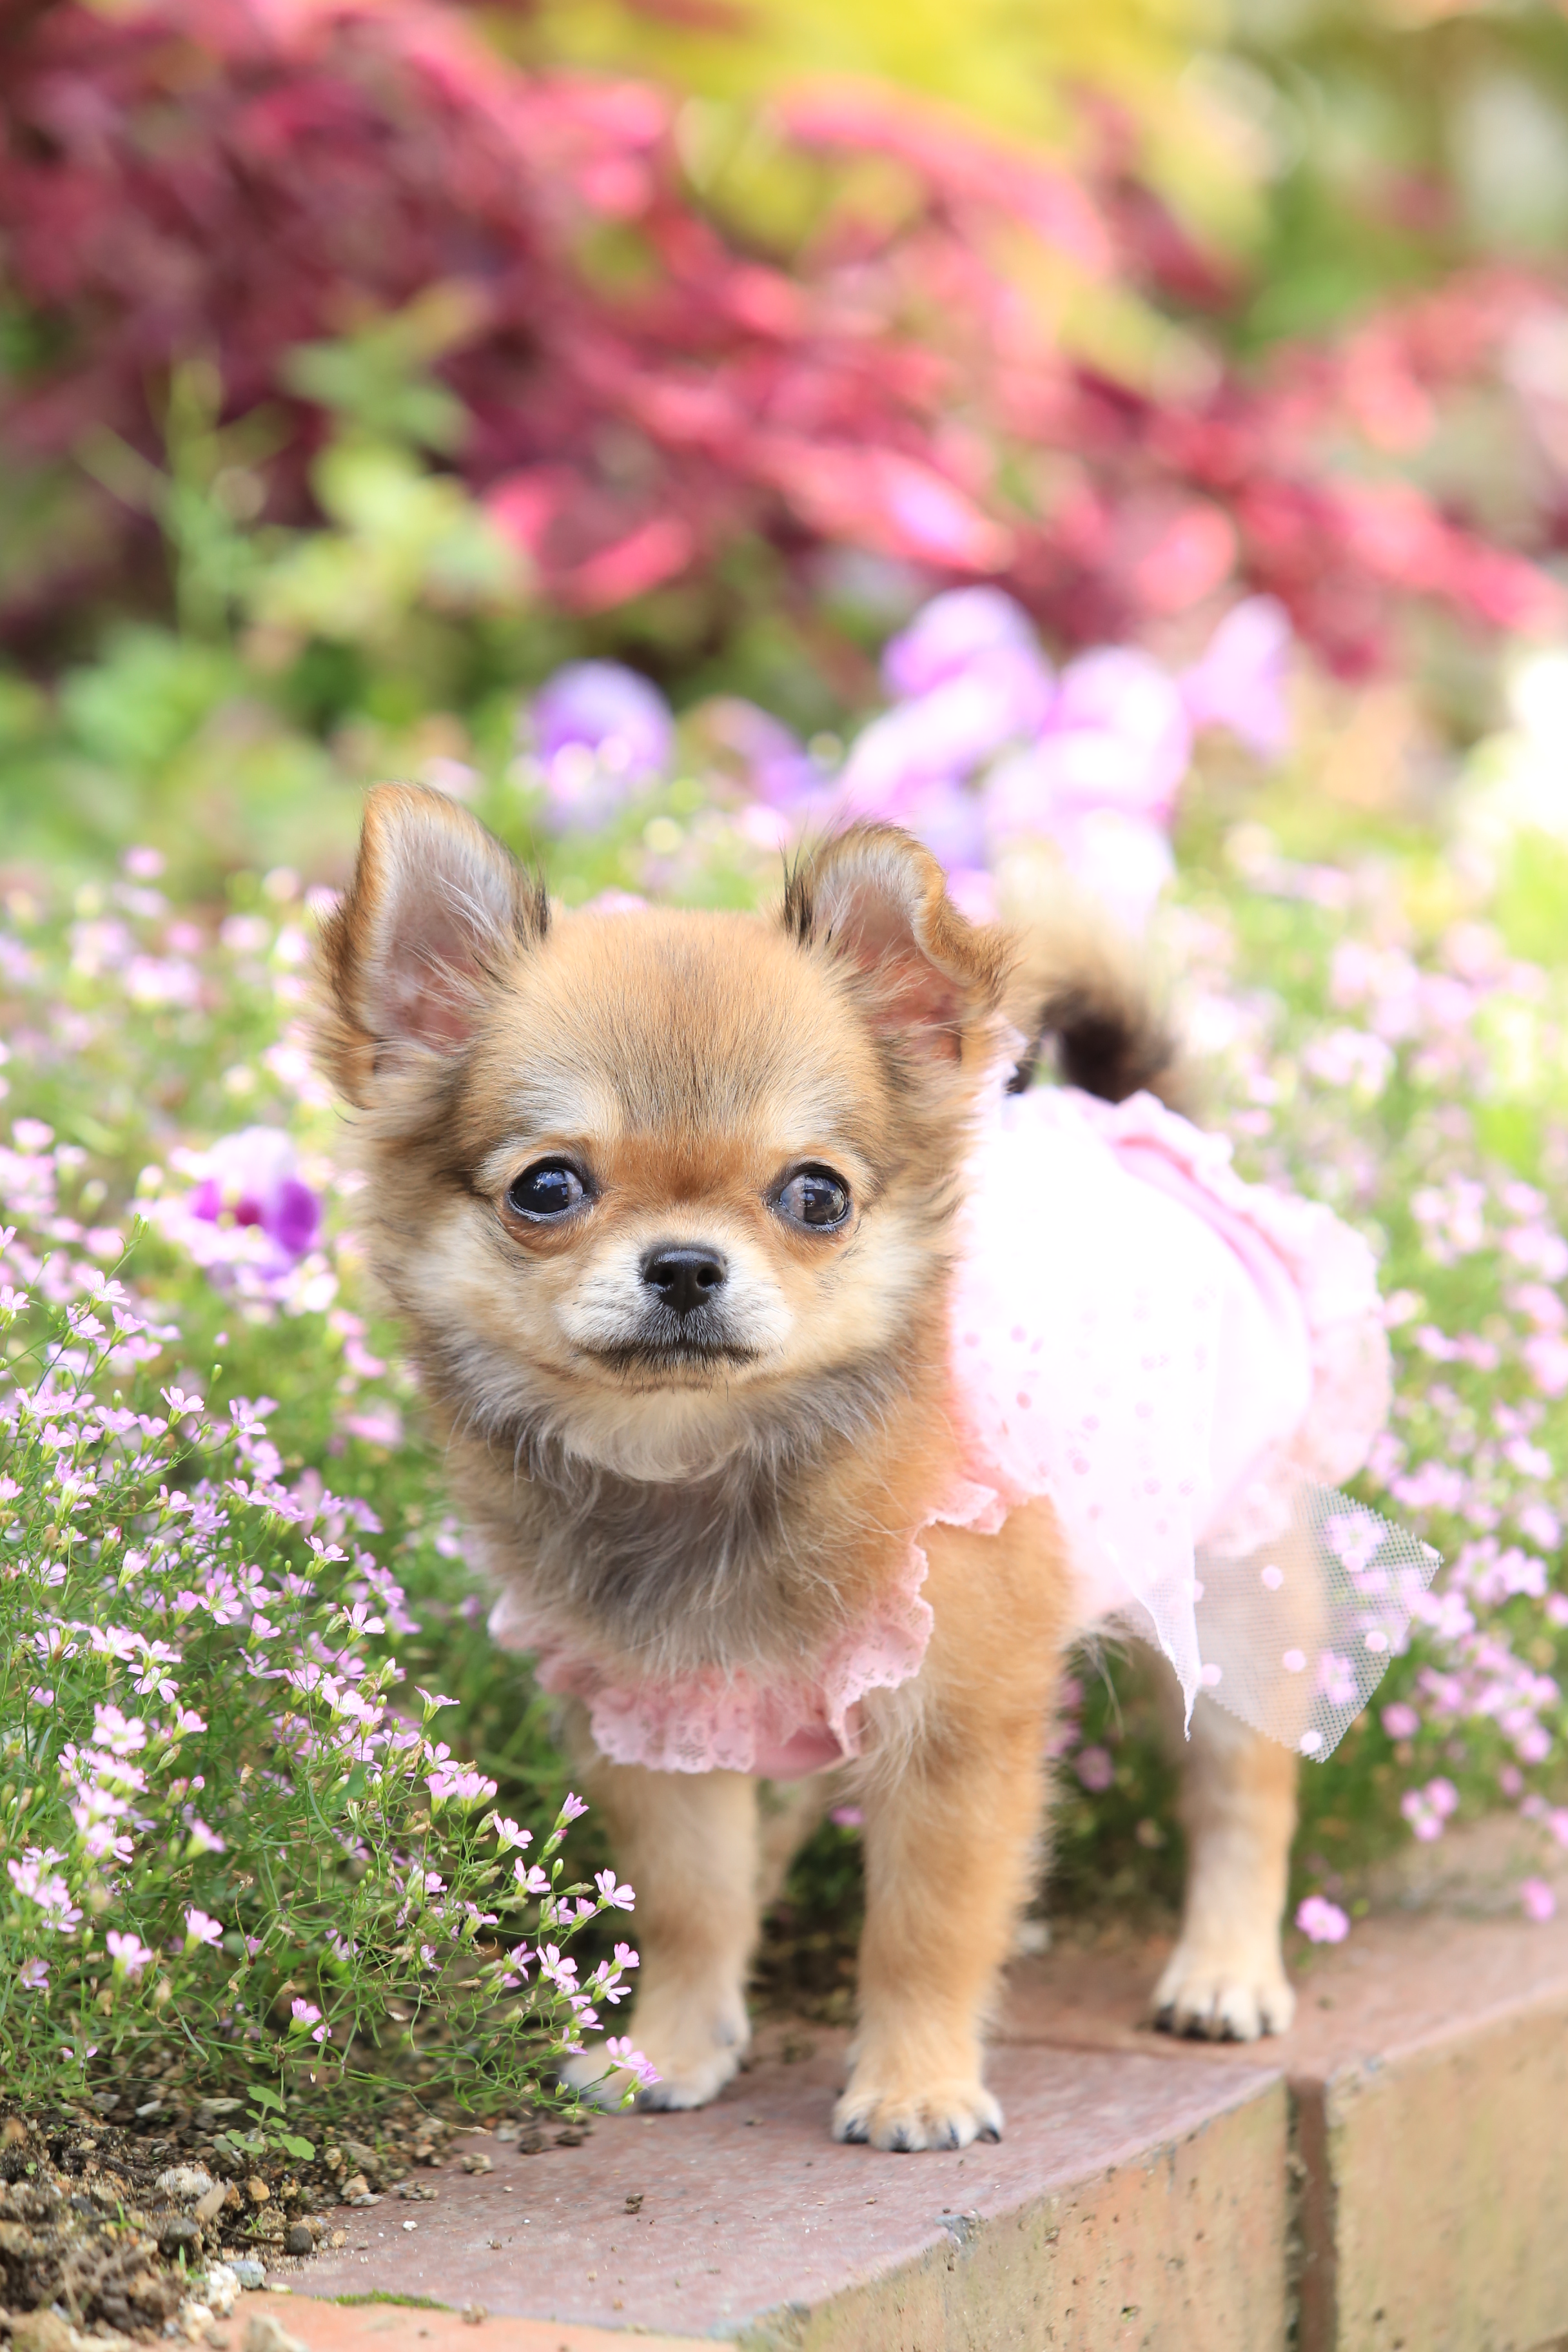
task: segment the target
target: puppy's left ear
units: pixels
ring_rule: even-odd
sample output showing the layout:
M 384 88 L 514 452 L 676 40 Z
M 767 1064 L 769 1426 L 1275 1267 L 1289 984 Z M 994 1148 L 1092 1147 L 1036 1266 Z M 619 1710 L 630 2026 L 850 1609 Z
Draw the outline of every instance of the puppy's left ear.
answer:
M 783 926 L 804 943 L 824 948 L 851 966 L 862 982 L 866 1007 L 874 1024 L 928 1059 L 955 1060 L 1001 1003 L 1011 961 L 1010 942 L 1000 927 L 973 925 L 952 904 L 938 860 L 912 836 L 890 825 L 859 825 L 830 839 L 789 877 L 782 915 Z

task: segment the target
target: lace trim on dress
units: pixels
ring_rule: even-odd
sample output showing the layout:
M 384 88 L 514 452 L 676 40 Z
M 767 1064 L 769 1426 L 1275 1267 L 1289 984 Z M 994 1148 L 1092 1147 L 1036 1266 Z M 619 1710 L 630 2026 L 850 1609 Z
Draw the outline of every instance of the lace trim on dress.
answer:
M 764 1683 L 745 1670 L 706 1669 L 688 1675 L 617 1680 L 529 1615 L 512 1591 L 505 1591 L 491 1611 L 489 1632 L 501 1646 L 536 1653 L 536 1679 L 548 1692 L 576 1696 L 587 1705 L 595 1744 L 610 1761 L 685 1772 L 726 1769 L 775 1779 L 797 1778 L 852 1759 L 860 1753 L 859 1702 L 872 1690 L 897 1687 L 919 1674 L 935 1620 L 921 1592 L 928 1563 L 918 1536 L 935 1522 L 997 1531 L 1006 1508 L 994 1488 L 960 1480 L 922 1524 L 881 1601 L 862 1622 L 847 1628 L 813 1670 Z

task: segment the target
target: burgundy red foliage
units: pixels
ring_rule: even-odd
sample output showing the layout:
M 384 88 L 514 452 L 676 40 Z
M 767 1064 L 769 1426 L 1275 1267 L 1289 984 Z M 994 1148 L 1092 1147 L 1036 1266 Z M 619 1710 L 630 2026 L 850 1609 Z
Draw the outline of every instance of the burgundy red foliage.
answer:
M 284 355 L 450 284 L 470 298 L 472 327 L 438 369 L 470 419 L 456 464 L 532 560 L 543 593 L 568 611 L 601 612 L 690 572 L 741 538 L 761 534 L 794 560 L 831 541 L 910 559 L 941 579 L 998 578 L 1065 644 L 1127 637 L 1234 581 L 1279 595 L 1305 635 L 1341 670 L 1376 666 L 1413 594 L 1496 627 L 1551 619 L 1557 593 L 1534 561 L 1556 543 L 1558 515 L 1537 505 L 1506 547 L 1438 504 L 1410 478 L 1426 415 L 1457 370 L 1483 370 L 1545 293 L 1520 280 L 1451 298 L 1447 329 L 1417 309 L 1378 328 L 1381 343 L 1281 354 L 1257 381 L 1218 362 L 1161 395 L 1098 375 L 1054 345 L 1009 266 L 1020 237 L 1037 239 L 1079 271 L 1179 301 L 1190 256 L 1152 202 L 1090 187 L 901 98 L 829 89 L 785 101 L 789 135 L 828 158 L 876 154 L 903 175 L 908 198 L 890 224 L 842 203 L 791 267 L 748 249 L 695 202 L 678 168 L 666 96 L 637 82 L 521 72 L 498 59 L 460 14 L 421 0 L 159 0 L 114 12 L 0 0 L 0 285 L 32 323 L 36 359 L 0 391 L 0 455 L 16 479 L 67 464 L 89 428 L 106 425 L 156 458 L 161 388 L 182 356 L 216 358 L 229 418 L 268 403 L 284 422 L 284 447 L 268 468 L 270 513 L 309 518 L 308 463 L 324 420 L 283 384 Z M 8 587 L 13 628 L 84 588 L 77 560 Z M 146 525 L 105 501 L 102 587 Z

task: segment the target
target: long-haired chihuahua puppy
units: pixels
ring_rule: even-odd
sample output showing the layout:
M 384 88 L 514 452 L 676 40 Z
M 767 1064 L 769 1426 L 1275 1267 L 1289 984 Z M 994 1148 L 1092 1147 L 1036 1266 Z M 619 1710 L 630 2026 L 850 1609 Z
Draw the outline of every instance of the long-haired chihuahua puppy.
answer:
M 636 1900 L 641 1965 L 634 2034 L 661 2076 L 645 2105 L 700 2105 L 731 2078 L 747 2043 L 746 1976 L 782 1827 L 804 1834 L 830 1789 L 864 1808 L 867 1901 L 857 2042 L 833 2131 L 888 2149 L 960 2147 L 1003 2125 L 982 2075 L 986 2012 L 1037 1868 L 1053 1697 L 1066 1648 L 1110 1611 L 1159 1642 L 1191 1695 L 1204 1677 L 1194 1635 L 1194 1549 L 1265 1475 L 1352 1469 L 1377 1424 L 1375 1306 L 1362 1269 L 1332 1302 L 1313 1293 L 1327 1214 L 1240 1186 L 1205 1139 L 1157 1099 L 1173 1056 L 1159 1024 L 1081 926 L 1025 942 L 960 915 L 930 854 L 891 828 L 850 829 L 800 865 L 775 914 L 561 911 L 464 810 L 435 793 L 389 785 L 371 794 L 354 881 L 324 931 L 319 1049 L 353 1112 L 365 1169 L 361 1232 L 420 1372 L 477 1556 L 501 1590 L 493 1625 L 559 1694 Z M 1295 1758 L 1205 1702 L 1192 1717 L 1185 1809 L 1193 1859 L 1184 1928 L 1155 2006 L 1176 2029 L 1248 2038 L 1290 2021 L 1279 1934 L 1294 1811 Z M 1023 1089 L 1047 1033 L 1068 1085 Z M 760 1813 L 758 1782 L 800 1782 L 795 1800 Z

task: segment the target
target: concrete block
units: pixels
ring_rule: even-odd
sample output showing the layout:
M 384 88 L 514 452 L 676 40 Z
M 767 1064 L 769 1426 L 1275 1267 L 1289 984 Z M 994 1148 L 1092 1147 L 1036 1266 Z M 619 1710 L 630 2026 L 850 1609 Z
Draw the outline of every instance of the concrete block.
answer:
M 1204 2064 L 1251 2069 L 1270 2055 L 1286 2070 L 1291 2100 L 1295 2238 L 1292 2272 L 1300 2352 L 1541 2352 L 1568 2337 L 1568 1915 L 1541 1926 L 1523 1920 L 1514 1901 L 1510 1916 L 1466 1916 L 1435 1906 L 1362 1921 L 1345 1945 L 1298 1953 L 1299 2014 L 1291 2034 L 1245 2049 L 1174 2042 L 1150 2035 L 1140 2021 L 1164 1951 L 1159 1943 L 1061 1949 L 1014 1971 L 1003 2032 L 1021 2046 L 1156 2052 L 1179 2069 L 1200 2049 Z

